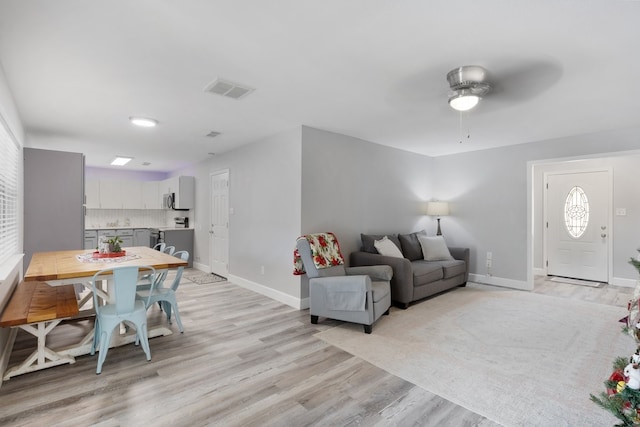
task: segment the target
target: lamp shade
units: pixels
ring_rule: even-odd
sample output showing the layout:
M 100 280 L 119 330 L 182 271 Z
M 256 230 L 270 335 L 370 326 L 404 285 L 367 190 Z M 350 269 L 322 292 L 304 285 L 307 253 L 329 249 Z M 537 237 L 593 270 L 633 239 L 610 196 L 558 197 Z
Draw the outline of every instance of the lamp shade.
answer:
M 426 214 L 432 216 L 446 216 L 450 214 L 449 207 L 449 203 L 441 201 L 432 201 L 427 204 Z

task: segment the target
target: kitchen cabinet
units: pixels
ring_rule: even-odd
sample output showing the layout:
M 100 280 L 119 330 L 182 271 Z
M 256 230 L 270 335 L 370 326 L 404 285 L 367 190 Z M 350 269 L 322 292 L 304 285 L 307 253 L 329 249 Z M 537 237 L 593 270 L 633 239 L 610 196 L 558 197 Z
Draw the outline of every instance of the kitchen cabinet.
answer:
M 106 239 L 110 239 L 116 236 L 118 236 L 122 241 L 121 245 L 120 243 L 121 248 L 130 247 L 134 246 L 133 242 L 134 230 L 132 229 L 113 229 L 109 230 L 98 230 L 97 232 L 99 241 L 101 237 L 105 237 Z
M 121 245 L 120 243 L 121 248 L 132 247 L 134 246 L 134 230 L 132 229 L 117 229 L 119 230 L 115 230 L 115 235 L 117 235 L 122 241 Z
M 144 207 L 142 199 L 142 181 L 127 181 L 119 183 L 121 187 L 122 207 L 124 209 L 143 209 Z
M 166 191 L 166 193 L 174 193 L 179 191 L 179 177 L 173 177 L 163 181 L 163 186 Z
M 134 229 L 133 242 L 133 246 L 141 246 L 150 247 L 150 230 L 145 228 L 146 229 Z
M 97 248 L 98 244 L 98 234 L 96 230 L 85 230 L 84 235 L 84 249 L 91 249 L 95 250 Z
M 143 209 L 143 204 L 141 199 L 142 195 L 142 182 L 138 181 L 100 181 L 99 195 L 100 201 L 100 208 L 105 209 Z
M 142 197 L 143 209 L 163 209 L 162 202 L 162 195 L 165 193 L 161 193 L 160 188 L 160 182 L 156 181 L 147 181 L 142 183 Z
M 175 209 L 190 209 L 194 208 L 195 202 L 195 178 L 191 176 L 179 176 L 178 179 L 178 191 L 176 191 L 175 204 Z
M 191 176 L 180 176 L 161 181 L 132 181 L 94 180 L 87 180 L 85 190 L 86 200 L 85 204 L 88 209 L 165 209 L 163 202 L 163 195 L 173 193 L 175 197 L 175 209 L 193 209 L 195 204 L 195 178 Z
M 101 180 L 99 189 L 100 207 L 102 209 L 122 209 L 122 202 L 121 181 L 107 181 Z
M 194 229 L 166 229 L 160 232 L 161 240 L 168 246 L 174 246 L 176 251 L 180 251 L 185 250 L 189 252 L 189 256 L 188 267 L 192 268 L 193 264 L 194 236 Z
M 174 202 L 174 209 L 193 209 L 195 204 L 195 177 L 191 176 L 178 176 L 163 181 L 161 187 L 163 191 L 163 194 L 167 194 L 164 191 L 168 193 L 173 193 L 175 197 Z
M 97 231 L 98 235 L 98 239 L 100 239 L 102 237 L 107 237 L 107 240 L 115 235 L 115 230 L 99 230 Z
M 85 180 L 85 202 L 86 208 L 91 209 L 100 209 L 100 182 L 97 180 Z

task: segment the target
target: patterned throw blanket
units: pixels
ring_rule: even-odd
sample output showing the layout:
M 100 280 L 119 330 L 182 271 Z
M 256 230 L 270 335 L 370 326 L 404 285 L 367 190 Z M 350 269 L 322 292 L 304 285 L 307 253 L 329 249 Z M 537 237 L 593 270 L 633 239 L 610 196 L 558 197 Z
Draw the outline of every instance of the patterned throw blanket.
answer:
M 338 265 L 344 265 L 344 260 L 336 237 L 332 232 L 326 233 L 318 233 L 301 236 L 296 240 L 306 239 L 309 243 L 314 264 L 317 269 L 325 268 Z M 297 248 L 294 251 L 294 275 L 300 275 L 305 274 L 304 266 Z

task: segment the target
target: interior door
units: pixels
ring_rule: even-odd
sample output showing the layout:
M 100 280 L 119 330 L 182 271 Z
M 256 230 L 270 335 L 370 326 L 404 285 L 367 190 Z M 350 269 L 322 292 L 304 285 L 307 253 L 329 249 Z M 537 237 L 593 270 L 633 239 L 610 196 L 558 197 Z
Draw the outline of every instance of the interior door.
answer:
M 212 174 L 210 178 L 211 199 L 210 220 L 210 260 L 211 272 L 226 277 L 228 276 L 229 268 L 229 170 Z
M 547 176 L 546 209 L 547 274 L 557 276 L 604 282 L 608 282 L 609 220 L 609 172 L 605 171 L 552 174 Z

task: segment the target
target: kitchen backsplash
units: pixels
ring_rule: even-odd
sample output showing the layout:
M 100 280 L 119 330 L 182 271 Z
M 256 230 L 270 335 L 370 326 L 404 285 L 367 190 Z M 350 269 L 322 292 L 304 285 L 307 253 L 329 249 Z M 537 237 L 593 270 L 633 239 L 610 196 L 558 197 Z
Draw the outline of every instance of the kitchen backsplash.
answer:
M 121 227 L 122 228 L 146 228 L 167 227 L 174 226 L 174 216 L 184 216 L 185 213 L 166 210 L 148 210 L 150 209 L 141 210 L 104 209 L 86 209 L 85 226 L 86 229 L 113 228 Z

